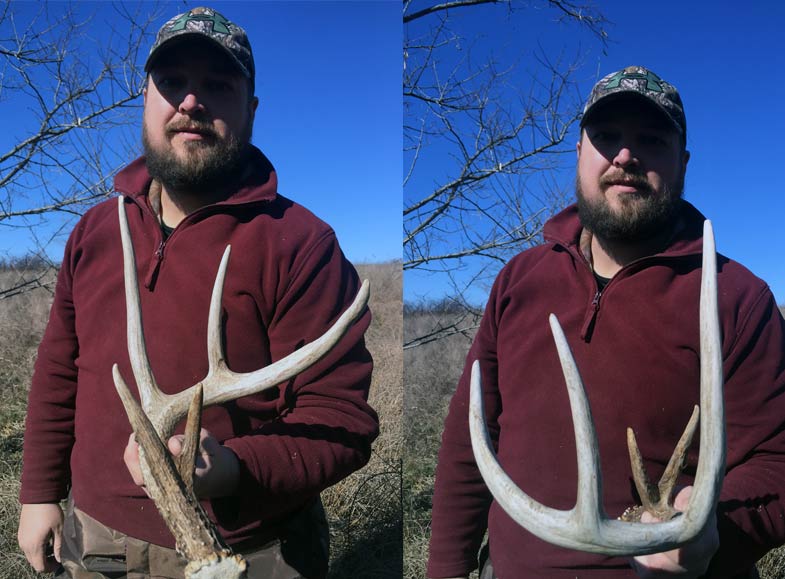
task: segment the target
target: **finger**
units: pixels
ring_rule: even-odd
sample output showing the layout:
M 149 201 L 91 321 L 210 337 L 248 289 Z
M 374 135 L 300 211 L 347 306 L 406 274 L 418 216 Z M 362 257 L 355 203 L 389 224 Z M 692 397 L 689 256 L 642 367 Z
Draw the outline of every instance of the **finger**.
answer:
M 644 511 L 641 515 L 640 522 L 643 523 L 654 523 L 661 522 L 660 519 L 651 514 L 647 511 Z
M 62 527 L 59 527 L 53 530 L 53 554 L 55 559 L 59 564 L 61 561 L 61 555 L 62 533 Z
M 144 486 L 144 480 L 139 462 L 139 448 L 132 433 L 124 451 L 123 458 L 125 463 L 134 483 L 138 486 Z
M 28 561 L 35 571 L 40 572 L 45 571 L 45 552 L 42 544 L 29 551 L 25 551 L 25 555 Z
M 692 491 L 693 486 L 688 486 L 683 489 L 679 492 L 674 500 L 674 508 L 679 511 L 683 511 L 687 509 Z

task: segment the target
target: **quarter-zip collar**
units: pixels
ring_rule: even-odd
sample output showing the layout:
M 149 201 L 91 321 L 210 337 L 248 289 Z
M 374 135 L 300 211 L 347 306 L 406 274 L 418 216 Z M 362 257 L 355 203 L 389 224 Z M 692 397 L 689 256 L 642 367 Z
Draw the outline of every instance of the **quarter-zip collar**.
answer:
M 544 237 L 546 242 L 562 248 L 572 255 L 577 262 L 582 263 L 594 281 L 595 291 L 588 304 L 581 330 L 581 338 L 587 342 L 591 341 L 592 336 L 600 309 L 603 295 L 621 279 L 657 260 L 700 256 L 702 251 L 702 236 L 704 216 L 687 201 L 682 200 L 677 223 L 672 237 L 662 252 L 643 257 L 625 265 L 601 290 L 594 276 L 591 247 L 592 234 L 581 225 L 578 215 L 577 205 L 571 205 L 546 222 L 544 229 Z
M 277 195 L 277 177 L 274 167 L 264 154 L 255 147 L 251 146 L 248 163 L 251 169 L 242 181 L 236 191 L 225 200 L 214 205 L 235 205 L 274 200 Z M 116 191 L 135 200 L 141 207 L 147 207 L 152 211 L 146 200 L 152 180 L 147 169 L 145 157 L 143 156 L 134 161 L 115 176 L 114 187 Z
M 585 231 L 579 220 L 577 205 L 572 204 L 546 222 L 544 229 L 544 238 L 547 243 L 556 244 L 566 249 L 591 269 L 590 233 Z M 702 239 L 703 223 L 706 218 L 689 202 L 682 200 L 679 212 L 679 225 L 675 229 L 673 237 L 662 252 L 641 259 L 647 259 L 651 257 L 680 256 L 700 254 L 702 250 Z M 631 263 L 640 263 L 640 259 Z M 624 269 L 633 264 L 628 264 Z
M 147 169 L 145 157 L 139 157 L 115 176 L 115 191 L 130 199 L 158 225 L 156 233 L 158 237 L 156 250 L 152 256 L 144 273 L 144 286 L 152 291 L 165 258 L 167 246 L 182 228 L 219 208 L 237 207 L 259 203 L 269 203 L 277 198 L 277 175 L 271 163 L 260 150 L 252 146 L 244 175 L 236 191 L 223 201 L 202 207 L 185 217 L 168 238 L 164 237 L 159 221 L 160 209 L 160 186 L 151 187 L 154 183 Z

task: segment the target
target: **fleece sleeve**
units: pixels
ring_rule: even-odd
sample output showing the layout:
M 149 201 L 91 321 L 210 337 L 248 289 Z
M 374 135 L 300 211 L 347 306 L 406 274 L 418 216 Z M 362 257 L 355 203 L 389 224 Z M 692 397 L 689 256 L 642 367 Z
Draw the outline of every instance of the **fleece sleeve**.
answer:
M 711 565 L 710 577 L 729 577 L 751 567 L 753 563 L 769 550 L 785 543 L 785 323 L 768 288 L 764 288 L 753 302 L 752 307 L 741 311 L 738 330 L 732 340 L 730 353 L 724 359 L 727 442 L 727 468 L 718 508 L 718 522 L 720 533 L 720 548 Z
M 378 434 L 378 417 L 367 402 L 373 363 L 364 343 L 363 334 L 370 324 L 371 314 L 367 309 L 330 353 L 287 385 L 279 419 L 266 424 L 248 435 L 227 440 L 223 443 L 233 450 L 241 461 L 241 478 L 236 507 L 215 510 L 222 524 L 230 524 L 226 517 L 233 512 L 242 520 L 260 516 L 267 520 L 291 510 L 361 467 L 369 460 L 371 443 Z M 331 230 L 299 260 L 282 297 L 277 304 L 274 318 L 268 329 L 272 361 L 276 361 L 322 335 L 351 303 L 360 288 L 357 274 L 342 253 Z
M 501 410 L 497 377 L 496 328 L 496 297 L 499 283 L 497 279 L 497 285 L 492 292 L 478 332 L 468 355 L 463 373 L 451 402 L 445 423 L 437 465 L 433 501 L 430 546 L 427 575 L 434 578 L 464 576 L 477 567 L 478 554 L 487 525 L 488 512 L 492 498 L 477 467 L 473 454 L 468 426 L 469 395 L 471 367 L 475 360 L 479 360 L 482 374 L 483 397 L 485 405 L 486 420 L 493 445 L 497 446 L 499 430 L 497 420 Z
M 70 484 L 70 458 L 74 440 L 74 423 L 77 377 L 75 361 L 79 351 L 79 347 L 75 332 L 75 319 L 71 288 L 70 258 L 72 245 L 69 239 L 62 266 L 59 272 L 48 324 L 38 351 L 29 395 L 24 440 L 20 500 L 22 504 L 43 503 L 55 503 L 67 497 Z

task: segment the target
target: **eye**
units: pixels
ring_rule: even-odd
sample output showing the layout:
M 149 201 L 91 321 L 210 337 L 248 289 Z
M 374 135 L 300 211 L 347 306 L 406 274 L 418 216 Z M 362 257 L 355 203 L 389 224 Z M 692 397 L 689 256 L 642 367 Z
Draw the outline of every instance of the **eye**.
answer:
M 184 83 L 184 79 L 176 75 L 172 74 L 164 74 L 156 77 L 156 85 L 160 90 L 165 91 L 170 91 L 178 89 L 182 87 Z
M 212 92 L 220 93 L 224 93 L 233 91 L 233 85 L 229 82 L 225 80 L 221 79 L 211 79 L 206 82 L 206 88 Z
M 659 147 L 663 147 L 668 145 L 667 141 L 661 136 L 657 134 L 645 134 L 640 137 L 641 144 L 648 146 Z
M 605 129 L 599 129 L 592 132 L 590 137 L 593 142 L 597 144 L 607 144 L 615 142 L 621 135 L 616 131 Z

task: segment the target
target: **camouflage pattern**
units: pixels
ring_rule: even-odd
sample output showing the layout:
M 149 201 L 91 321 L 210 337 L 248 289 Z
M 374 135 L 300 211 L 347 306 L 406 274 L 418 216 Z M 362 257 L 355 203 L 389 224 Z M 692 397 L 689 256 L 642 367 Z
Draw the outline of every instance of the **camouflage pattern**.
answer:
M 208 39 L 224 50 L 236 64 L 243 75 L 253 81 L 255 73 L 253 56 L 249 40 L 244 30 L 213 9 L 205 7 L 198 7 L 172 18 L 162 26 L 150 51 L 145 66 L 145 72 L 149 72 L 154 60 L 164 47 L 173 40 L 189 35 Z
M 625 93 L 639 95 L 650 101 L 666 114 L 680 133 L 686 137 L 686 119 L 682 102 L 677 89 L 646 68 L 638 66 L 629 66 L 617 72 L 608 75 L 596 83 L 585 105 L 581 125 L 585 122 L 591 109 L 599 102 L 612 95 L 616 95 Z

